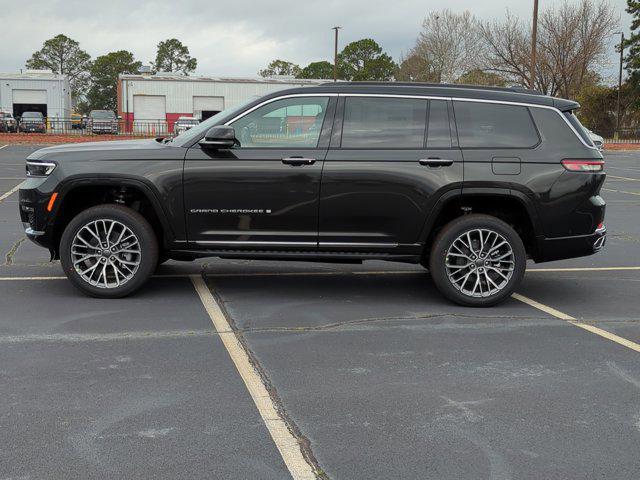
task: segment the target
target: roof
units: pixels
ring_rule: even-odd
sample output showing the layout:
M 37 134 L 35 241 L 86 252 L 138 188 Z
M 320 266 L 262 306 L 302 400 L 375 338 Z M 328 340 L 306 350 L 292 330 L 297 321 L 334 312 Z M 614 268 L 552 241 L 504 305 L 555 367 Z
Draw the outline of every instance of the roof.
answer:
M 62 75 L 58 74 L 48 71 L 28 71 L 23 73 L 0 73 L 0 79 L 5 80 L 56 80 L 56 81 L 68 79 L 67 75 Z
M 298 79 L 286 77 L 229 77 L 207 76 L 188 76 L 175 73 L 165 72 L 160 72 L 160 74 L 153 75 L 133 74 L 120 74 L 118 79 L 123 80 L 154 81 L 160 81 L 203 82 L 240 83 L 282 84 L 287 85 L 320 85 L 326 82 L 326 80 L 303 79 Z
M 489 87 L 469 85 L 392 82 L 329 82 L 316 86 L 301 88 L 296 88 L 277 92 L 277 96 L 286 93 L 323 93 L 327 92 L 340 93 L 356 93 L 428 96 L 485 100 L 522 103 L 555 107 L 564 111 L 579 108 L 579 104 L 574 101 L 547 96 L 537 91 L 519 88 Z

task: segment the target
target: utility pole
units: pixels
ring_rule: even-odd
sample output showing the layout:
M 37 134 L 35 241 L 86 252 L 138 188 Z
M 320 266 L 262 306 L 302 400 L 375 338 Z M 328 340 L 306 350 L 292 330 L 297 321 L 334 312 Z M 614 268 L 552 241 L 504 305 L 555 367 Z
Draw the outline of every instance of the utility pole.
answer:
M 536 61 L 537 39 L 538 9 L 538 0 L 534 0 L 533 20 L 532 31 L 531 59 L 530 74 L 530 88 L 533 89 L 535 88 Z
M 337 80 L 337 73 L 338 51 L 338 31 L 343 27 L 337 26 L 331 28 L 335 31 L 334 52 L 334 61 L 333 72 L 334 82 L 338 81 Z
M 624 40 L 624 32 L 615 32 L 621 34 L 620 44 L 619 75 L 618 82 L 617 103 L 616 126 L 614 137 L 617 140 L 619 137 L 620 120 L 621 110 L 621 90 L 622 82 L 623 62 Z

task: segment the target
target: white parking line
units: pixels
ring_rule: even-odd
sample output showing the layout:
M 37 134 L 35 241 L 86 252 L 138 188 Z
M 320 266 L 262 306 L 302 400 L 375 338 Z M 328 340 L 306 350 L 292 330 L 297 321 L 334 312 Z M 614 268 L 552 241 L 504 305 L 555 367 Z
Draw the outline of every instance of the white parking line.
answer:
M 0 146 L 0 150 L 8 146 L 9 145 L 2 145 L 4 146 Z
M 622 180 L 632 181 L 636 181 L 640 182 L 640 179 L 627 177 L 616 176 L 612 175 L 608 175 L 607 178 L 608 179 L 612 178 Z
M 317 479 L 312 466 L 305 460 L 298 442 L 294 435 L 290 432 L 285 422 L 281 417 L 259 374 L 252 365 L 249 357 L 231 328 L 225 316 L 202 277 L 198 275 L 192 275 L 191 280 L 214 326 L 228 353 L 235 365 L 288 469 L 294 479 Z
M 7 192 L 1 195 L 0 198 L 0 202 L 1 202 L 8 197 L 17 191 L 20 187 L 22 183 L 22 182 Z
M 566 321 L 571 324 L 619 344 L 635 351 L 640 352 L 640 344 L 634 342 L 602 329 L 590 324 L 583 323 L 571 316 L 520 294 L 515 293 L 511 295 L 513 298 L 560 319 Z
M 207 277 L 215 278 L 240 277 L 258 277 L 281 276 L 345 276 L 349 275 L 362 276 L 389 275 L 399 275 L 408 274 L 417 275 L 426 273 L 426 271 L 418 270 L 404 270 L 400 271 L 329 271 L 320 272 L 312 271 L 290 272 L 253 272 L 201 273 Z M 549 268 L 527 269 L 527 272 L 534 273 L 556 272 L 625 271 L 640 271 L 640 266 L 622 266 L 620 267 L 590 267 L 556 268 Z M 68 277 L 63 276 L 1 276 L 0 281 L 30 281 L 53 280 L 63 280 Z M 195 274 L 160 274 L 151 276 L 153 278 L 190 278 Z

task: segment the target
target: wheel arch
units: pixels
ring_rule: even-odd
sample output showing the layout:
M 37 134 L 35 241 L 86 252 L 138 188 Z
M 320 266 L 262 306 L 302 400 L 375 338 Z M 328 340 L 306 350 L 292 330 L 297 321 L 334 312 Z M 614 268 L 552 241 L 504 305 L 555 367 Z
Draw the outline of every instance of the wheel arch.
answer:
M 52 230 L 54 253 L 54 258 L 58 257 L 59 242 L 63 231 L 70 219 L 82 211 L 101 203 L 114 203 L 123 204 L 136 210 L 135 206 L 113 199 L 105 201 L 96 201 L 101 194 L 105 194 L 111 190 L 123 190 L 137 195 L 136 200 L 145 201 L 145 207 L 151 208 L 149 219 L 158 237 L 159 245 L 166 249 L 175 239 L 175 232 L 159 199 L 158 193 L 152 184 L 144 180 L 128 177 L 112 176 L 86 177 L 72 177 L 62 182 L 57 190 L 58 196 L 50 215 L 48 225 Z M 82 193 L 88 193 L 92 196 L 84 203 L 77 202 L 77 196 Z

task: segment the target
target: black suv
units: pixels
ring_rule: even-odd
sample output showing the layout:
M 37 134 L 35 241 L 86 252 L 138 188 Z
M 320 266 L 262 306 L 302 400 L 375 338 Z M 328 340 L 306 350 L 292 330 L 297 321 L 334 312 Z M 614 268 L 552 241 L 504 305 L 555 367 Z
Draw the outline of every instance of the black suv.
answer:
M 539 262 L 589 255 L 603 248 L 606 231 L 603 223 L 605 204 L 599 193 L 604 180 L 603 158 L 573 113 L 579 104 L 525 90 L 416 84 L 337 83 L 276 92 L 219 114 L 172 139 L 87 143 L 41 149 L 27 158 L 27 179 L 20 190 L 19 209 L 29 238 L 50 250 L 53 259 L 59 257 L 67 277 L 84 292 L 99 297 L 122 297 L 139 288 L 165 259 L 190 260 L 201 257 L 358 262 L 371 259 L 418 263 L 428 268 L 438 289 L 448 298 L 463 305 L 484 306 L 495 304 L 511 294 L 523 278 L 527 257 Z

